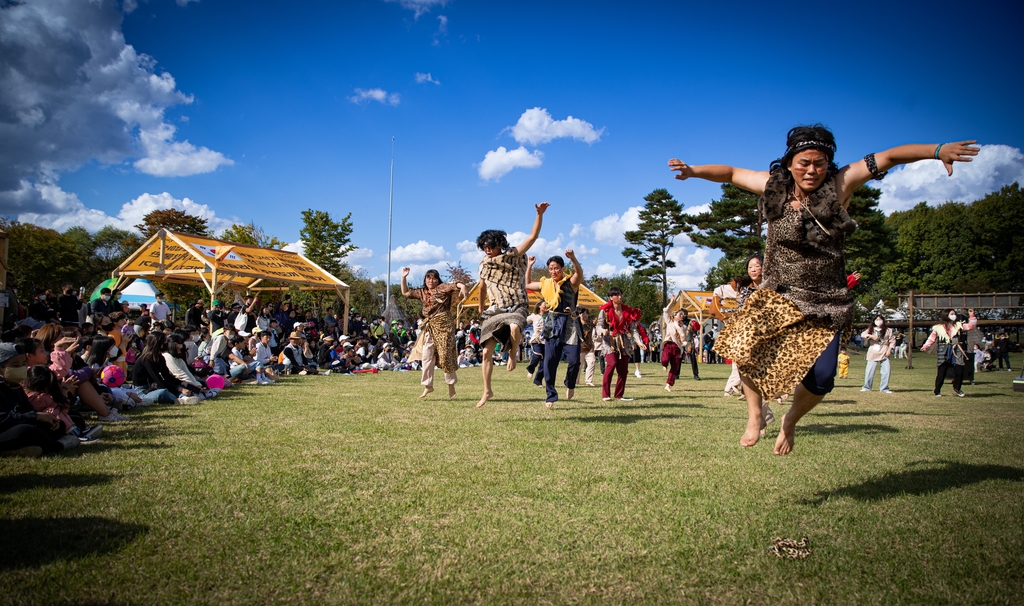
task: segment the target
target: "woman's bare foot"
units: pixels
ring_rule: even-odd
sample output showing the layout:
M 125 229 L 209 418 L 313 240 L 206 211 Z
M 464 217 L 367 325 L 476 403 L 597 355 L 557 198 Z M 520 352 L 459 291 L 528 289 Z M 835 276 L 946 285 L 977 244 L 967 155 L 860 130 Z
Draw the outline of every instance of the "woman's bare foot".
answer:
M 433 387 L 429 386 L 425 386 L 424 389 L 423 393 L 418 397 L 423 398 L 427 397 L 426 396 L 434 391 Z
M 774 448 L 775 455 L 787 455 L 792 451 L 794 444 L 795 425 L 788 423 L 787 415 L 784 415 L 781 422 L 781 429 Z
M 454 398 L 456 394 L 456 389 L 454 384 L 448 384 L 449 399 L 454 399 Z
M 516 367 L 516 363 L 515 356 L 514 356 L 510 354 L 509 357 L 507 365 L 507 370 L 510 372 L 514 371 Z
M 546 401 L 545 404 L 546 408 L 551 409 L 553 408 L 554 402 L 552 401 Z
M 664 388 L 666 392 L 671 392 L 671 388 L 667 383 L 664 387 Z
M 485 391 L 480 401 L 476 405 L 477 408 L 484 406 L 489 399 L 493 396 L 493 392 L 489 391 Z
M 748 423 L 745 431 L 740 441 L 741 446 L 746 447 L 754 446 L 759 440 L 761 436 L 761 419 L 754 419 L 752 423 L 748 418 Z
M 572 399 L 574 395 L 574 389 L 567 389 L 565 398 L 567 401 Z

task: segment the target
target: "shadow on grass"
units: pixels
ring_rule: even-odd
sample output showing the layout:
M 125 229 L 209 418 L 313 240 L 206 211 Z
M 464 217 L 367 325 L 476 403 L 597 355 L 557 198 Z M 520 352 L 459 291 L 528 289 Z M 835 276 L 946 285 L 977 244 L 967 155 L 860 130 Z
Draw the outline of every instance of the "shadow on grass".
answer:
M 616 405 L 573 407 L 573 410 L 626 410 L 647 409 L 670 408 L 707 408 L 701 404 L 662 403 L 655 404 L 646 404 L 630 405 L 626 404 Z
M 963 487 L 989 480 L 1007 480 L 1019 482 L 1024 481 L 1024 470 L 1013 467 L 998 465 L 977 465 L 947 461 L 912 463 L 907 466 L 929 465 L 900 472 L 893 472 L 853 485 L 843 487 L 830 491 L 822 491 L 815 494 L 813 498 L 805 499 L 804 504 L 819 505 L 834 497 L 848 497 L 861 501 L 876 501 L 904 495 L 922 496 L 942 492 L 950 489 Z
M 849 411 L 847 412 L 832 412 L 814 413 L 812 417 L 858 417 L 881 416 L 891 415 L 912 416 L 951 416 L 949 415 L 934 415 L 936 414 L 923 415 L 920 413 L 905 411 Z
M 149 530 L 146 526 L 121 522 L 100 517 L 71 517 L 67 518 L 34 518 L 0 519 L 0 570 L 7 570 L 36 567 L 59 561 L 76 559 L 98 554 L 114 552 Z
M 822 423 L 820 424 L 798 425 L 798 432 L 812 433 L 822 435 L 838 435 L 859 432 L 863 432 L 868 434 L 885 433 L 899 433 L 898 429 L 887 425 L 877 424 L 840 424 Z
M 7 495 L 22 491 L 37 488 L 76 488 L 109 483 L 114 479 L 113 475 L 101 473 L 84 474 L 59 474 L 51 475 L 26 473 L 4 477 L 3 483 L 0 483 L 0 495 Z
M 665 419 L 685 418 L 689 415 L 667 414 L 656 414 L 654 415 L 608 415 L 586 416 L 560 417 L 561 418 L 544 419 L 547 421 L 577 421 L 587 423 L 595 422 L 600 423 L 631 424 L 642 421 Z

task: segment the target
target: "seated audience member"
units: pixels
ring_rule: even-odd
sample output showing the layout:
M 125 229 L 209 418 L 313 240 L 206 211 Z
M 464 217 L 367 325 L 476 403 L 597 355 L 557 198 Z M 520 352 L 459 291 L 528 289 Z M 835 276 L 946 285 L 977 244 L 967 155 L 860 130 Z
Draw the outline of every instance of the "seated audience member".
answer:
M 102 430 L 91 430 L 87 427 L 84 419 L 79 415 L 71 416 L 71 404 L 66 391 L 51 369 L 42 365 L 29 367 L 23 386 L 26 395 L 33 408 L 39 413 L 48 413 L 56 417 L 61 423 L 63 432 L 90 439 Z M 68 383 L 74 379 L 67 379 Z
M 191 404 L 198 404 L 200 399 L 192 393 L 187 384 L 180 381 L 171 374 L 162 355 L 166 349 L 166 337 L 162 332 L 154 331 L 147 336 L 144 347 L 133 367 L 132 380 L 136 390 L 149 402 Z
M 179 334 L 173 333 L 167 337 L 166 351 L 161 354 L 170 373 L 180 384 L 185 386 L 200 399 L 212 398 L 217 395 L 219 391 L 209 389 L 205 382 L 193 375 L 186 360 L 186 354 L 185 339 Z
M 394 370 L 400 365 L 400 360 L 396 360 L 394 353 L 389 343 L 385 343 L 381 351 L 376 359 L 376 367 L 380 370 Z
M 251 351 L 252 359 L 262 367 L 266 378 L 273 382 L 277 377 L 277 373 L 280 369 L 274 358 L 270 344 L 272 339 L 272 334 L 257 327 L 254 331 L 256 342 Z
M 78 437 L 67 434 L 59 419 L 53 414 L 35 411 L 20 384 L 27 378 L 28 369 L 25 365 L 26 356 L 17 345 L 10 343 L 0 343 L 0 373 L 4 379 L 0 383 L 0 456 L 20 456 L 35 457 L 77 447 L 80 441 Z
M 230 340 L 231 349 L 228 355 L 229 370 L 231 379 L 235 383 L 246 380 L 256 380 L 258 384 L 263 385 L 264 382 L 257 380 L 251 364 L 251 358 L 248 354 L 247 345 L 247 338 L 239 333 Z
M 292 332 L 289 336 L 289 342 L 282 352 L 284 366 L 286 374 L 297 374 L 301 375 L 310 374 L 317 374 L 317 365 L 315 360 L 306 356 L 306 349 L 304 346 L 304 339 L 301 333 L 297 332 Z

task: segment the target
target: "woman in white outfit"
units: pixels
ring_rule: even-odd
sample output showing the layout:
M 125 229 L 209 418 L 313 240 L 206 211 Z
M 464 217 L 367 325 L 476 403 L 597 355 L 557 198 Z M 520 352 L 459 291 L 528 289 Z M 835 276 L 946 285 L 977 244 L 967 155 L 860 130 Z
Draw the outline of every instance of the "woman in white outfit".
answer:
M 881 366 L 880 393 L 892 393 L 889 388 L 890 369 L 890 362 L 889 357 L 895 345 L 895 337 L 892 329 L 888 327 L 884 318 L 880 315 L 875 318 L 873 325 L 864 331 L 861 335 L 863 341 L 867 348 L 866 356 L 867 363 L 865 371 L 865 380 L 861 391 L 872 391 L 875 372 Z

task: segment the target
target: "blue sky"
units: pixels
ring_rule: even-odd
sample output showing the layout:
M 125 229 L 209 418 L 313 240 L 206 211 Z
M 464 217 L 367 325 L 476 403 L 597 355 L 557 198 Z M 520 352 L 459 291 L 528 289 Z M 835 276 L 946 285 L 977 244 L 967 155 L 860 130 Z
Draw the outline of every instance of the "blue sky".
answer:
M 893 145 L 976 138 L 985 146 L 976 163 L 947 180 L 935 161 L 893 172 L 881 185 L 887 212 L 919 203 L 974 199 L 1024 176 L 1024 148 L 1021 8 L 994 2 L 865 5 L 641 2 L 487 2 L 419 0 L 285 3 L 169 0 L 84 2 L 49 0 L 0 10 L 0 213 L 63 230 L 72 225 L 130 227 L 150 210 L 172 206 L 207 216 L 214 228 L 251 220 L 282 240 L 297 243 L 303 208 L 321 209 L 339 217 L 351 212 L 357 251 L 349 260 L 372 276 L 385 275 L 391 137 L 395 137 L 393 272 L 409 264 L 417 277 L 427 268 L 460 261 L 474 273 L 478 255 L 471 243 L 483 228 L 528 232 L 537 201 L 551 202 L 536 250 L 541 258 L 573 246 L 588 274 L 610 275 L 625 268 L 621 233 L 633 226 L 644 195 L 665 187 L 687 208 L 700 208 L 718 195 L 717 184 L 673 181 L 665 163 L 670 158 L 762 168 L 783 152 L 785 132 L 796 124 L 822 121 L 836 132 L 840 164 Z M 695 287 L 718 255 L 679 238 L 673 279 L 677 287 Z

